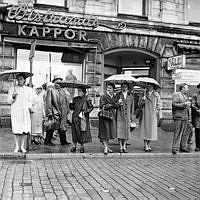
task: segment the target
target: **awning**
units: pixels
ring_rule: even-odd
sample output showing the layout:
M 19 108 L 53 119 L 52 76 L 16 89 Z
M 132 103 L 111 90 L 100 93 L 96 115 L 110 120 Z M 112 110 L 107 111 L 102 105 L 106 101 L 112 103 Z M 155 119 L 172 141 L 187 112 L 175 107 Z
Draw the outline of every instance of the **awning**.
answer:
M 36 46 L 43 46 L 52 47 L 69 48 L 87 49 L 96 49 L 97 45 L 98 44 L 82 42 L 64 41 L 45 40 L 42 40 L 36 39 Z M 3 39 L 4 42 L 7 42 L 15 44 L 26 44 L 30 45 L 31 43 L 34 39 L 29 38 L 25 38 L 9 37 L 5 36 Z
M 182 49 L 193 50 L 200 50 L 200 45 L 186 44 L 184 44 L 178 43 L 177 46 Z

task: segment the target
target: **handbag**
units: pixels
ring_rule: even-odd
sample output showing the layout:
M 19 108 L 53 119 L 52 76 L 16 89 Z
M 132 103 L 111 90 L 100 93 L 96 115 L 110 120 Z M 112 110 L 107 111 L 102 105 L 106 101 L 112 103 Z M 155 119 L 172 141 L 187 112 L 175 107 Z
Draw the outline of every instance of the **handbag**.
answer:
M 141 108 L 137 108 L 135 111 L 135 114 L 136 118 L 140 120 L 141 119 L 142 119 L 143 112 Z
M 54 117 L 50 118 L 47 117 L 44 121 L 44 125 L 43 123 L 44 127 L 44 130 L 47 131 L 56 130 L 58 127 L 58 122 Z
M 98 114 L 99 117 L 101 117 L 112 120 L 113 118 L 112 114 L 109 110 L 101 109 Z
M 80 119 L 80 127 L 81 131 L 86 131 L 86 118 L 83 112 L 82 111 L 79 115 Z

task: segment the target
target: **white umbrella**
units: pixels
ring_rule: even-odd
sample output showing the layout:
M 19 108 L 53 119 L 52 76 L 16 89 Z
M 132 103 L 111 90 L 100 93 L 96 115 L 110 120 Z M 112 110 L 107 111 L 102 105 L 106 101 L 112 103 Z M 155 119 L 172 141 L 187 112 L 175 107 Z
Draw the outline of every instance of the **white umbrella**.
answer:
M 146 83 L 151 83 L 158 87 L 160 87 L 160 85 L 155 79 L 147 77 L 141 77 L 137 78 L 138 83 L 139 82 Z
M 107 82 L 120 83 L 125 82 L 125 81 L 130 83 L 137 82 L 137 79 L 132 76 L 128 74 L 114 74 L 116 75 L 112 75 L 103 81 Z
M 1 72 L 0 73 L 0 80 L 5 80 L 3 81 L 11 80 L 15 79 L 17 75 L 21 74 L 26 78 L 33 76 L 33 74 L 29 72 L 19 70 L 15 70 L 15 69 L 13 70 L 8 70 Z

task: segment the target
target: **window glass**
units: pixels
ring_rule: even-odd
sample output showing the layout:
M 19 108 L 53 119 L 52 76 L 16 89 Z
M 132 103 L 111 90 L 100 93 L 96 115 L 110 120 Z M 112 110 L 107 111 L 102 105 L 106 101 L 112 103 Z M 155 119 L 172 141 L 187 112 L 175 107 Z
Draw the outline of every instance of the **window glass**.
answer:
M 56 6 L 60 6 L 64 7 L 65 5 L 65 0 L 47 0 L 49 1 L 45 0 L 36 0 L 36 3 L 41 4 L 52 5 Z
M 78 80 L 82 81 L 82 64 L 80 63 L 69 63 L 63 62 L 61 58 L 62 58 L 63 53 L 38 51 L 36 51 L 33 60 L 33 73 L 34 75 L 32 79 L 33 81 L 33 85 L 40 85 L 46 82 L 48 83 L 50 80 L 50 73 L 51 75 L 51 81 L 55 76 L 59 76 L 65 80 L 66 76 L 69 74 L 69 70 L 71 70 Z M 30 69 L 29 52 L 31 51 L 22 49 L 18 49 L 17 52 L 17 69 L 25 71 L 29 71 Z
M 200 8 L 200 4 L 199 0 L 188 0 L 188 21 L 191 22 L 195 22 L 200 23 L 200 11 L 199 13 Z
M 143 8 L 143 1 L 141 0 L 119 0 L 118 3 L 118 13 L 121 14 L 137 15 L 142 15 L 143 13 L 142 14 Z

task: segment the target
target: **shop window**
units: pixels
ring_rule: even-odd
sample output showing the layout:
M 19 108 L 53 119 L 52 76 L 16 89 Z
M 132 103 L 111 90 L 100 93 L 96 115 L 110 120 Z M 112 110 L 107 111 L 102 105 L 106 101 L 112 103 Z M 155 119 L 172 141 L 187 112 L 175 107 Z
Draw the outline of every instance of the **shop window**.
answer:
M 38 4 L 49 5 L 63 7 L 67 7 L 67 0 L 55 0 L 57 1 L 53 0 L 47 0 L 49 1 L 45 0 L 35 0 L 35 3 Z
M 125 14 L 130 15 L 145 16 L 146 14 L 146 7 L 147 1 L 145 0 L 118 0 L 118 14 Z
M 193 0 L 188 0 L 188 21 L 194 23 L 200 23 L 200 14 L 199 9 L 200 11 L 200 6 L 199 1 Z

